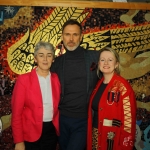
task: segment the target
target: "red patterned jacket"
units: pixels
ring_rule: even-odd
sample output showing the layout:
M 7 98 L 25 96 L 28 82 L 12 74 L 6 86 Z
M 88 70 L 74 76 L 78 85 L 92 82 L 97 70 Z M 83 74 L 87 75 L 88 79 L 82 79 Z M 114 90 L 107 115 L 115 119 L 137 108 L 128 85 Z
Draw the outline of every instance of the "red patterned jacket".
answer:
M 132 150 L 134 145 L 136 126 L 136 102 L 134 92 L 128 81 L 121 77 L 121 76 L 114 74 L 114 75 L 109 83 L 106 87 L 101 97 L 98 107 L 98 150 Z M 88 113 L 88 124 L 87 143 L 87 150 L 92 150 L 92 107 L 91 109 L 93 99 L 97 91 L 104 79 L 100 79 L 102 80 L 99 80 L 96 86 L 91 95 L 89 104 Z

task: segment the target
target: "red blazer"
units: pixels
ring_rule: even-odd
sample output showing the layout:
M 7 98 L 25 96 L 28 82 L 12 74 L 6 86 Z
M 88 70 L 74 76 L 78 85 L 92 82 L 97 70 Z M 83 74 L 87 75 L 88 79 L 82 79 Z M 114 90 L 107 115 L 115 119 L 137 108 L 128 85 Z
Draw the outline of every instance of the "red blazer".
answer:
M 42 96 L 39 83 L 35 68 L 31 72 L 24 74 L 20 75 L 18 78 L 13 91 L 12 99 L 11 104 L 12 102 L 12 118 L 11 122 L 12 130 L 14 141 L 16 143 L 26 141 L 32 142 L 38 140 L 41 135 L 42 131 L 43 117 L 43 109 Z M 60 98 L 60 83 L 57 74 L 51 72 L 52 98 L 53 96 L 53 108 L 54 110 L 53 115 L 53 119 L 52 121 L 55 127 L 57 135 L 59 135 L 59 115 L 58 106 Z
M 113 138 L 110 140 L 113 140 L 113 146 L 109 144 L 109 150 L 132 150 L 134 145 L 135 138 L 136 124 L 136 102 L 134 92 L 129 83 L 125 79 L 120 76 L 115 74 L 107 86 L 102 95 L 98 105 L 98 149 L 101 150 L 106 150 L 108 145 L 106 144 L 111 143 L 109 139 L 110 132 L 114 134 Z M 99 80 L 90 98 L 89 106 L 88 111 L 88 123 L 87 144 L 87 150 L 92 150 L 92 116 L 93 118 L 92 111 L 92 102 L 95 95 L 104 79 L 100 80 Z

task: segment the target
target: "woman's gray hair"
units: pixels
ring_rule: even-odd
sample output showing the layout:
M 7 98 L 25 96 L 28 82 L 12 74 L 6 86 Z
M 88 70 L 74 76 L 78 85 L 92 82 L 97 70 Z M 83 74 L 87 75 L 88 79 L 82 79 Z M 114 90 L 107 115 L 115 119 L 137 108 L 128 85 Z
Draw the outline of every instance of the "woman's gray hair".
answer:
M 47 50 L 52 52 L 53 58 L 55 58 L 55 49 L 53 45 L 54 44 L 48 43 L 50 42 L 39 41 L 35 46 L 34 54 L 34 58 L 37 54 L 39 49 L 40 50 L 42 48 L 46 49 Z
M 101 51 L 100 49 L 99 59 L 100 57 L 102 52 L 107 51 L 111 52 L 115 57 L 116 58 L 116 62 L 118 62 L 118 67 L 114 69 L 116 70 L 114 70 L 116 74 L 120 74 L 120 70 L 119 67 L 120 61 L 119 54 L 113 49 L 109 47 L 107 47 L 103 48 Z M 102 78 L 103 74 L 102 73 L 99 69 L 99 64 L 98 62 L 97 72 L 97 76 L 100 78 Z

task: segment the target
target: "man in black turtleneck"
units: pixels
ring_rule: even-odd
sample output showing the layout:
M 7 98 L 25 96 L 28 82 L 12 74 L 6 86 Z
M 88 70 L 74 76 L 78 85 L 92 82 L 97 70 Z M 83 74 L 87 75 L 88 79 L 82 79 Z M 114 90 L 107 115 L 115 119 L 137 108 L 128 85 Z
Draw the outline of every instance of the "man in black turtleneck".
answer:
M 82 39 L 82 27 L 78 21 L 71 19 L 64 23 L 62 30 L 62 39 L 65 49 L 66 49 L 66 53 L 56 58 L 50 70 L 57 73 L 61 83 L 62 92 L 61 97 L 59 108 L 60 112 L 60 131 L 59 144 L 60 150 L 84 150 L 86 145 L 87 123 L 87 115 L 88 103 L 89 97 L 97 81 L 96 69 L 91 69 L 92 62 L 94 64 L 98 63 L 99 51 L 86 50 L 80 46 Z

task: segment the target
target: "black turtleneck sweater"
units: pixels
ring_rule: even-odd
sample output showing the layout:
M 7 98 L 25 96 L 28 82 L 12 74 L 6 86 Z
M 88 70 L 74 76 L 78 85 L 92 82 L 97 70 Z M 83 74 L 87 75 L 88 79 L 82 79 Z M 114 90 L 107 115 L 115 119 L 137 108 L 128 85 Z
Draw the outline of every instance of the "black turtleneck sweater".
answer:
M 87 99 L 86 101 L 87 95 L 87 90 L 86 92 L 87 86 L 86 69 L 84 57 L 84 52 L 82 48 L 81 50 L 79 46 L 76 50 L 72 51 L 66 51 L 65 57 L 64 72 L 65 73 L 64 78 L 65 89 L 64 90 L 64 97 L 63 102 L 60 107 L 61 108 L 60 113 L 63 115 L 70 117 L 80 118 L 87 117 Z

